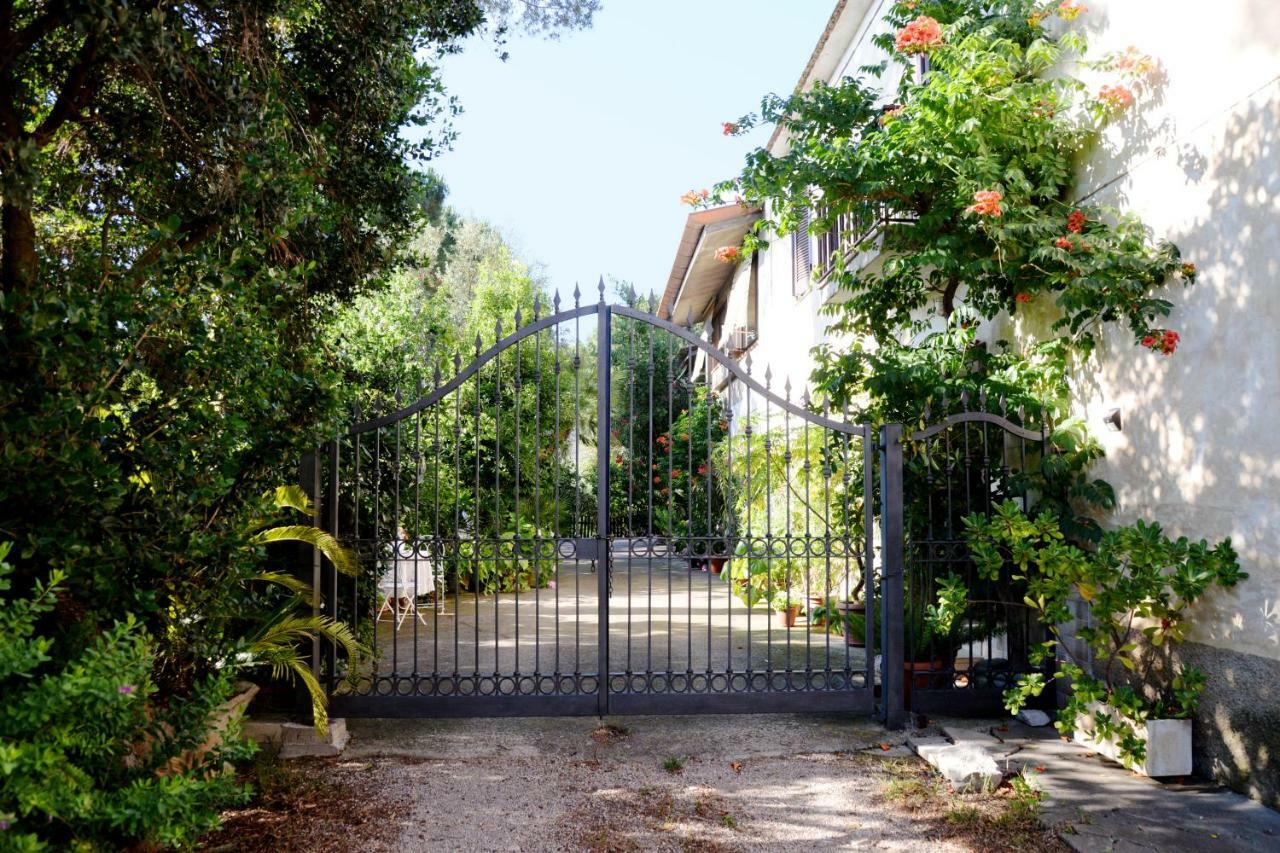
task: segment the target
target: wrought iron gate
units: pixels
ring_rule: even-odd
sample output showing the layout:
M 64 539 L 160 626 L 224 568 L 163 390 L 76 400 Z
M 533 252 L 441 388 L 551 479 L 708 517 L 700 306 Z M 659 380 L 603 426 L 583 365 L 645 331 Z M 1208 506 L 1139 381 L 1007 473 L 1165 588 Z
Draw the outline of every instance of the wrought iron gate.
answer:
M 504 336 L 500 323 L 487 350 L 478 337 L 467 363 L 455 355 L 452 377 L 397 411 L 351 426 L 321 453 L 308 485 L 322 498 L 324 526 L 359 553 L 360 574 L 349 578 L 315 559 L 319 611 L 347 623 L 373 652 L 368 660 L 339 659 L 332 648 L 320 650 L 316 668 L 328 682 L 334 715 L 433 716 L 842 710 L 872 713 L 882 679 L 885 715 L 900 713 L 901 667 L 875 672 L 876 650 L 896 658 L 901 618 L 878 631 L 882 590 L 886 613 L 901 610 L 901 506 L 884 514 L 884 577 L 875 562 L 875 473 L 901 481 L 901 458 L 887 444 L 878 451 L 870 428 L 815 411 L 766 371 L 758 378 L 690 328 L 636 308 L 608 304 L 597 302 L 539 312 Z

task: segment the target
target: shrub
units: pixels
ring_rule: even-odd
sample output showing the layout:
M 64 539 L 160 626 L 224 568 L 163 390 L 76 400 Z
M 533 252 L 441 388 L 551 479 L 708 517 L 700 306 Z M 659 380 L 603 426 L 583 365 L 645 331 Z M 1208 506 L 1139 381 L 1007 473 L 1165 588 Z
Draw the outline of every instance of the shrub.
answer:
M 185 702 L 163 705 L 151 676 L 155 661 L 150 638 L 131 615 L 117 622 L 76 653 L 54 655 L 58 640 L 39 631 L 41 620 L 58 605 L 64 575 L 55 570 L 27 596 L 0 599 L 0 634 L 7 638 L 0 650 L 0 820 L 6 824 L 2 845 L 21 850 L 112 848 L 140 840 L 152 846 L 187 847 L 216 823 L 219 808 L 244 797 L 243 789 L 221 770 L 224 760 L 247 754 L 245 746 L 233 740 L 197 758 L 192 752 L 204 739 L 210 714 L 230 691 L 227 678 L 208 678 Z M 11 543 L 0 544 L 0 593 L 9 591 L 11 568 L 5 561 Z
M 1097 735 L 1103 740 L 1115 738 L 1126 766 L 1141 764 L 1145 757 L 1145 743 L 1138 737 L 1136 725 L 1148 719 L 1190 716 L 1205 680 L 1202 671 L 1167 661 L 1162 671 L 1153 667 L 1154 655 L 1141 655 L 1140 640 L 1154 648 L 1169 648 L 1185 639 L 1191 606 L 1214 586 L 1229 588 L 1246 578 L 1229 539 L 1210 546 L 1205 540 L 1169 539 L 1158 524 L 1141 521 L 1105 532 L 1095 548 L 1086 549 L 1068 542 L 1054 513 L 1045 511 L 1029 519 L 1015 502 L 1005 501 L 989 519 L 974 515 L 965 519 L 966 535 L 980 575 L 989 579 L 1007 570 L 1026 583 L 1028 601 L 1053 636 L 1035 651 L 1035 664 L 1061 655 L 1057 677 L 1071 677 L 1074 690 L 1056 725 L 1063 734 L 1073 731 L 1079 717 L 1091 718 Z M 1014 714 L 1047 687 L 1043 673 L 1021 675 L 1016 685 L 1005 692 L 1006 705 Z M 1076 596 L 1090 607 L 1090 624 L 1074 624 L 1070 601 Z M 1073 658 L 1079 645 L 1089 648 L 1095 663 L 1088 670 Z M 1079 644 L 1063 643 L 1064 626 L 1071 624 L 1070 637 Z M 1093 705 L 1103 702 L 1111 711 Z

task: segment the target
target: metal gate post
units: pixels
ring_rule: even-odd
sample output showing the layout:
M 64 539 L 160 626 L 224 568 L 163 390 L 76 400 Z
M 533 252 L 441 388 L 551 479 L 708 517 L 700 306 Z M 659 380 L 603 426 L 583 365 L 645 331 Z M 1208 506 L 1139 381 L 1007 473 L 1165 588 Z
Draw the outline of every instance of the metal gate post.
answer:
M 311 604 L 313 617 L 320 615 L 321 574 L 322 562 L 319 550 L 310 545 L 296 543 L 297 576 L 311 585 L 313 591 Z M 313 513 L 308 522 L 317 528 L 320 524 L 320 497 L 321 465 L 318 452 L 309 452 L 300 459 L 298 469 L 298 484 L 313 504 Z M 321 650 L 319 638 L 313 635 L 309 647 L 309 664 L 313 676 L 319 679 L 321 662 Z M 297 701 L 300 711 L 310 719 L 312 712 L 312 704 L 305 686 L 300 680 L 297 685 Z
M 885 725 L 892 729 L 904 728 L 907 716 L 903 697 L 904 655 L 904 516 L 902 426 L 898 424 L 884 425 L 881 430 L 881 533 L 882 633 L 882 702 Z
M 598 310 L 597 359 L 597 520 L 598 638 L 598 715 L 608 715 L 609 673 L 609 597 L 611 553 L 609 538 L 609 484 L 611 388 L 611 309 L 604 299 L 604 285 L 601 279 Z

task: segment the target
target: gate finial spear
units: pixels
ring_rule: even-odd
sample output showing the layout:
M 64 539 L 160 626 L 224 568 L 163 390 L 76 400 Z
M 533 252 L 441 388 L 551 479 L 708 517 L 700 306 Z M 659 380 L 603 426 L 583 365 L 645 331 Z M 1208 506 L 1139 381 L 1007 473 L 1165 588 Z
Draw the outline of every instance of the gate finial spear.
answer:
M 499 317 L 495 319 L 495 343 L 502 339 L 502 325 L 501 318 Z
M 515 322 L 516 331 L 522 327 L 522 316 L 521 307 L 517 305 L 514 318 Z
M 455 351 L 453 360 L 454 366 L 455 374 L 460 372 L 461 366 L 461 356 L 460 351 Z
M 553 300 L 553 313 L 559 313 L 560 310 L 561 298 L 557 289 L 554 293 Z
M 788 376 L 784 377 L 784 389 L 785 399 L 790 403 L 791 385 L 790 381 Z
M 962 411 L 968 411 L 969 399 L 969 393 L 967 388 L 961 392 L 960 402 Z
M 748 352 L 745 358 L 744 363 L 744 367 L 749 377 L 752 371 L 752 365 L 753 363 L 751 354 Z
M 478 331 L 475 338 L 475 354 L 478 358 L 482 348 L 482 340 L 481 336 Z
M 575 284 L 574 292 L 573 292 L 575 308 L 579 307 L 581 294 L 579 286 L 576 282 Z
M 425 385 L 423 378 L 419 376 L 416 383 L 416 393 L 418 397 L 422 396 L 424 391 Z
M 434 367 L 432 379 L 434 388 L 438 388 L 440 385 L 441 374 L 440 371 L 440 367 L 437 362 Z
M 687 312 L 685 324 L 684 325 L 687 330 L 692 330 L 694 323 L 694 313 L 691 305 Z
M 605 285 L 602 274 L 598 282 L 599 300 L 600 304 L 605 304 Z
M 541 306 L 540 297 L 540 293 L 535 292 L 533 307 L 533 320 L 536 322 L 539 318 Z
M 1008 413 L 1007 408 L 1007 399 L 1005 395 L 1001 394 L 998 401 L 1001 415 L 1006 418 Z
M 764 376 L 766 389 L 770 388 L 772 376 L 771 367 L 767 365 Z
M 985 388 L 981 388 L 979 392 L 979 406 L 980 410 L 985 412 L 987 407 L 987 393 Z

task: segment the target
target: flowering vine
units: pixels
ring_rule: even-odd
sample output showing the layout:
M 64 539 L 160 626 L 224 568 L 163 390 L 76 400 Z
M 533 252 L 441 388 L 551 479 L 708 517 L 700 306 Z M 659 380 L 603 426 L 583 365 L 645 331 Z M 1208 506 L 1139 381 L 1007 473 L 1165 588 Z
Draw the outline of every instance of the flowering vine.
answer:
M 910 338 L 925 328 L 931 315 L 967 322 L 1049 303 L 1035 296 L 1049 296 L 1059 315 L 1056 326 L 1077 353 L 1088 354 L 1103 322 L 1127 324 L 1135 343 L 1167 355 L 1177 348 L 1177 339 L 1165 337 L 1172 303 L 1158 291 L 1168 282 L 1194 283 L 1196 268 L 1183 265 L 1175 245 L 1151 240 L 1138 219 L 1102 205 L 1070 202 L 1075 159 L 1119 113 L 1135 108 L 1158 76 L 1159 61 L 1134 46 L 1087 65 L 1113 75 L 1093 90 L 1061 69 L 1086 60 L 1087 44 L 1077 23 L 1089 10 L 1085 4 L 1068 0 L 923 0 L 893 4 L 888 15 L 889 31 L 875 41 L 905 71 L 898 91 L 882 92 L 875 76 L 817 85 L 791 98 L 767 98 L 760 113 L 734 122 L 737 133 L 760 123 L 780 123 L 790 140 L 789 150 L 778 158 L 763 149 L 752 153 L 740 177 L 717 186 L 717 194 L 738 193 L 750 204 L 768 203 L 769 218 L 744 246 L 748 252 L 762 245 L 761 232 L 787 233 L 806 221 L 819 234 L 845 214 L 862 221 L 887 217 L 894 223 L 883 230 L 883 266 L 833 272 L 844 293 L 836 329 L 881 340 Z M 928 52 L 928 73 L 920 80 L 914 56 Z

